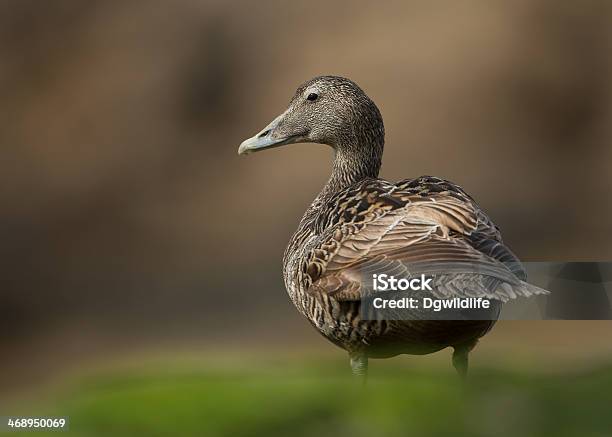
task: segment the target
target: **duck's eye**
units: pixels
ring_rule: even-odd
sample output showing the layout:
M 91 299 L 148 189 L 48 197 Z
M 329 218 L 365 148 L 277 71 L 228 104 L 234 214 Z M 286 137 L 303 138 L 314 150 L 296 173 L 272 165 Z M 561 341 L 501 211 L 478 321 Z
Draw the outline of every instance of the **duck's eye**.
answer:
M 311 101 L 315 101 L 318 97 L 318 94 L 314 93 L 310 93 L 307 97 L 307 100 Z

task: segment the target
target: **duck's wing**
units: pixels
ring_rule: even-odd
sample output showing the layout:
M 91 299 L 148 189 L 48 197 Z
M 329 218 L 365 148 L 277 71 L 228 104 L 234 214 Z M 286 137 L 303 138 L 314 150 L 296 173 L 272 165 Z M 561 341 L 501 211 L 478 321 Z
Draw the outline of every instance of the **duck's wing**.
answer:
M 425 274 L 434 276 L 434 295 L 441 298 L 454 297 L 484 297 L 505 301 L 520 295 L 527 296 L 545 291 L 524 282 L 525 274 L 519 260 L 503 243 L 498 229 L 468 194 L 455 184 L 438 178 L 424 176 L 394 184 L 377 179 L 367 180 L 336 195 L 316 224 L 321 236 L 301 267 L 310 294 L 324 293 L 338 300 L 359 300 L 367 291 L 363 285 L 375 273 L 404 277 Z

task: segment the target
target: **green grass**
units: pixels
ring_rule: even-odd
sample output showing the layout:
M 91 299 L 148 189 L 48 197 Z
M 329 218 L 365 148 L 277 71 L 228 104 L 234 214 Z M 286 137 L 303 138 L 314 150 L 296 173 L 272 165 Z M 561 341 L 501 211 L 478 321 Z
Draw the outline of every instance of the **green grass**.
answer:
M 242 370 L 215 368 L 204 370 L 157 370 L 105 373 L 83 379 L 40 408 L 46 413 L 70 417 L 70 435 L 85 436 L 306 436 L 377 436 L 424 435 L 443 436 L 454 435 L 487 436 L 612 436 L 612 367 L 582 373 L 559 375 L 529 374 L 492 370 L 473 372 L 468 384 L 462 385 L 452 373 L 391 367 L 372 376 L 365 388 L 346 375 L 347 369 L 334 363 L 296 369 L 291 362 L 272 365 L 265 369 Z M 36 431 L 37 436 L 47 435 Z

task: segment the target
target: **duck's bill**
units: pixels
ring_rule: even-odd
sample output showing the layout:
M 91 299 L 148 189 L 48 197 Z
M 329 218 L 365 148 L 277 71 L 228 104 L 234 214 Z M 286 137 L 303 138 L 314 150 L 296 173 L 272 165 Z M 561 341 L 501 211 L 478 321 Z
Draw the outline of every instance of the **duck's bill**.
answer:
M 277 132 L 277 128 L 284 115 L 284 113 L 276 118 L 260 132 L 254 136 L 243 141 L 240 145 L 238 150 L 238 154 L 243 155 L 288 144 L 299 142 L 303 139 L 301 135 L 284 135 Z

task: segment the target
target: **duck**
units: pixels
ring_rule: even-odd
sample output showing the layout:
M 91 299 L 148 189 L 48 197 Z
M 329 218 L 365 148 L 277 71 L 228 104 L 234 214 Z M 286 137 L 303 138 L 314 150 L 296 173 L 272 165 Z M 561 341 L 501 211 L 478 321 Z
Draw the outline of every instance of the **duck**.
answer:
M 238 154 L 243 155 L 296 143 L 325 144 L 333 149 L 334 156 L 331 176 L 305 212 L 288 244 L 282 260 L 285 287 L 294 306 L 324 337 L 347 352 L 352 373 L 363 378 L 367 375 L 369 359 L 388 358 L 403 354 L 422 355 L 452 347 L 452 364 L 462 379 L 467 375 L 469 354 L 481 338 L 490 331 L 499 317 L 501 306 L 510 299 L 548 293 L 526 282 L 526 273 L 520 261 L 503 241 L 500 230 L 465 190 L 453 182 L 433 176 L 422 176 L 394 182 L 379 178 L 385 140 L 385 130 L 381 114 L 377 106 L 354 81 L 340 76 L 319 76 L 299 85 L 286 110 L 255 135 L 239 144 Z M 383 295 L 369 287 L 364 272 L 412 277 L 428 274 L 435 278 L 434 298 L 483 298 L 491 302 L 491 306 L 477 317 L 452 316 L 445 319 L 435 318 L 418 311 L 410 317 L 368 317 L 363 304 L 374 295 Z

